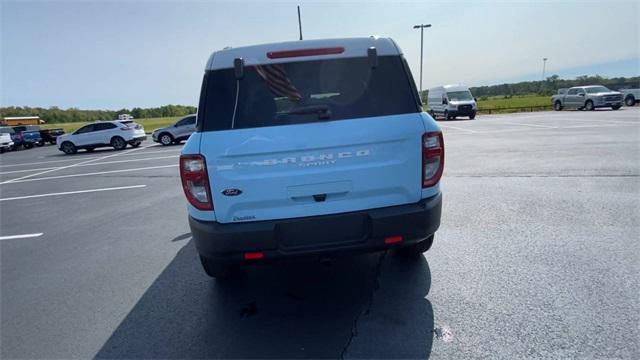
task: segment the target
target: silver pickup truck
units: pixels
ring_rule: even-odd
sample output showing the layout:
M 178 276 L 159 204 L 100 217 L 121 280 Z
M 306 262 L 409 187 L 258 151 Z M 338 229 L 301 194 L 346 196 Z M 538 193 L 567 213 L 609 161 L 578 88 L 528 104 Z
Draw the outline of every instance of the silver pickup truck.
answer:
M 636 88 L 632 89 L 624 89 L 620 91 L 623 95 L 624 101 L 627 106 L 635 106 L 636 103 L 640 101 L 640 88 Z
M 623 102 L 623 95 L 619 92 L 613 91 L 601 85 L 594 85 L 590 86 L 580 86 L 567 89 L 559 89 L 557 94 L 552 96 L 551 100 L 555 111 L 559 111 L 565 108 L 575 108 L 581 110 L 594 110 L 595 108 L 610 107 L 614 110 L 619 110 Z

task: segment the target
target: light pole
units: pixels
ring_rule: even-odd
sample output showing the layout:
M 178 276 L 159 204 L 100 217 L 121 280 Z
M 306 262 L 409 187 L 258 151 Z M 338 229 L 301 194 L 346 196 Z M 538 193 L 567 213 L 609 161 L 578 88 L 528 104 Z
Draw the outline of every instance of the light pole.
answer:
M 540 80 L 544 81 L 545 77 L 546 63 L 546 61 L 549 59 L 545 57 L 544 59 L 543 57 L 543 62 L 542 79 Z
M 422 90 L 423 66 L 423 34 L 424 28 L 430 28 L 432 24 L 421 24 L 419 25 L 414 25 L 413 27 L 414 29 L 418 29 L 418 27 L 421 31 L 421 45 L 420 64 L 420 98 L 422 102 Z

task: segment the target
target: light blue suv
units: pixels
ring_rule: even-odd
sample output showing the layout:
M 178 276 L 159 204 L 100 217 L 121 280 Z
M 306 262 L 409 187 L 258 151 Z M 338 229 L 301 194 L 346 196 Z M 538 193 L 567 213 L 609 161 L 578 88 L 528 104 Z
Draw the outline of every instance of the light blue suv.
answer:
M 437 124 L 422 108 L 411 73 L 400 49 L 391 38 L 361 38 L 299 41 L 220 50 L 213 53 L 206 66 L 197 117 L 196 131 L 185 144 L 180 160 L 181 181 L 187 199 L 191 231 L 205 271 L 212 277 L 227 277 L 245 264 L 299 256 L 326 257 L 396 248 L 406 254 L 421 254 L 430 248 L 441 218 L 441 195 L 439 184 L 444 164 L 444 146 L 442 134 Z

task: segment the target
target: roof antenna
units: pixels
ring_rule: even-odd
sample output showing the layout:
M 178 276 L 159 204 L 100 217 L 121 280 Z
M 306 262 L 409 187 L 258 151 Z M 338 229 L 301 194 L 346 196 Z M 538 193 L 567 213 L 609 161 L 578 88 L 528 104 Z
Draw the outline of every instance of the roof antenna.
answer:
M 302 31 L 301 22 L 300 7 L 298 4 L 297 9 L 298 14 L 299 30 L 299 40 L 303 40 Z

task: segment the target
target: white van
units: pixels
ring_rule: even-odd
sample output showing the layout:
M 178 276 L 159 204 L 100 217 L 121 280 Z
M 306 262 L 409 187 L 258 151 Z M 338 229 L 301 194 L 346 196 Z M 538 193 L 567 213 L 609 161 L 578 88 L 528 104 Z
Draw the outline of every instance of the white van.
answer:
M 445 85 L 429 89 L 428 98 L 428 111 L 432 117 L 441 116 L 447 119 L 454 119 L 458 116 L 467 116 L 471 119 L 474 119 L 477 111 L 477 105 L 475 99 L 467 87 L 463 85 Z

